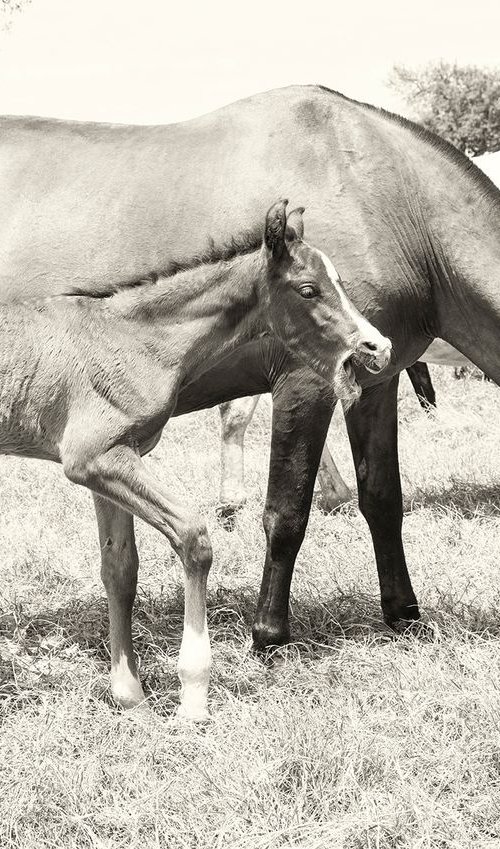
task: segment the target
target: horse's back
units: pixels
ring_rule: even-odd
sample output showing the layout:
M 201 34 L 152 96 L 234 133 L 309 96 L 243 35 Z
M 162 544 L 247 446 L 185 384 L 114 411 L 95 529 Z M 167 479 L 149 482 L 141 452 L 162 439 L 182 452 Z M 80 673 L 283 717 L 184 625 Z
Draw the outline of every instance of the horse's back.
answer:
M 408 178 L 397 155 L 402 142 L 399 128 L 361 105 L 317 87 L 298 87 L 275 90 L 240 101 L 197 119 L 174 125 L 151 127 L 91 124 L 51 120 L 5 118 L 0 124 L 0 300 L 65 292 L 69 288 L 98 290 L 112 281 L 128 281 L 205 251 L 208 241 L 225 242 L 234 234 L 259 224 L 264 211 L 281 196 L 308 208 L 307 239 L 333 257 L 346 281 L 350 296 L 362 311 L 370 310 L 373 289 L 385 288 L 396 263 L 407 263 L 408 248 L 385 213 L 399 204 L 396 218 L 403 229 L 402 186 Z M 359 290 L 348 282 L 360 280 Z
M 153 263 L 148 269 L 129 260 L 135 252 L 134 240 L 153 244 L 160 240 L 147 232 L 155 218 L 154 203 L 159 200 L 160 166 L 157 155 L 148 155 L 148 148 L 155 148 L 155 132 L 144 133 L 142 128 L 77 123 L 51 120 L 3 118 L 0 122 L 0 299 L 36 297 L 66 291 L 69 285 L 84 289 L 91 283 L 93 290 L 110 278 L 118 280 L 130 273 L 154 268 L 154 254 L 145 258 Z M 155 169 L 147 166 L 151 159 L 156 160 Z
M 314 229 L 329 189 L 328 170 L 333 148 L 326 143 L 334 100 L 316 87 L 295 87 L 260 94 L 182 124 L 149 127 L 71 122 L 47 119 L 7 117 L 0 119 L 0 299 L 65 292 L 70 281 L 77 289 L 98 288 L 110 279 L 129 280 L 165 266 L 173 259 L 185 259 L 205 249 L 209 238 L 220 242 L 260 221 L 263 211 L 282 195 L 309 206 L 310 231 Z

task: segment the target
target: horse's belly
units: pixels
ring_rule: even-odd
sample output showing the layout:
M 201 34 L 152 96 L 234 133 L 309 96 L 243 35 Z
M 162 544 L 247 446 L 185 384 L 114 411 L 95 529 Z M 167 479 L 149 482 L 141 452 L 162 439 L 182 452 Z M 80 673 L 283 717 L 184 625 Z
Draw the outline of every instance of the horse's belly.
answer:
M 440 339 L 435 339 L 420 358 L 420 361 L 438 365 L 459 366 L 470 364 L 470 361 L 462 354 L 446 342 Z

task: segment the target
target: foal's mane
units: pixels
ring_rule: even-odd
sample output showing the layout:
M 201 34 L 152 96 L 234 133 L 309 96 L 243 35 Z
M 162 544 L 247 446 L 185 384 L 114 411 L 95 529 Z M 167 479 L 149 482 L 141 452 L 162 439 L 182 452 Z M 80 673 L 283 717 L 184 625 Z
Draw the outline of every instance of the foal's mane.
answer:
M 161 279 L 172 278 L 179 274 L 191 271 L 206 265 L 213 265 L 224 262 L 229 262 L 239 256 L 243 256 L 254 252 L 261 246 L 263 238 L 262 227 L 255 227 L 239 234 L 220 244 L 216 244 L 210 236 L 206 249 L 190 258 L 170 261 L 164 268 L 150 272 L 135 279 L 110 283 L 106 288 L 82 289 L 74 287 L 65 295 L 103 299 L 110 298 L 123 291 L 142 287 L 157 283 Z

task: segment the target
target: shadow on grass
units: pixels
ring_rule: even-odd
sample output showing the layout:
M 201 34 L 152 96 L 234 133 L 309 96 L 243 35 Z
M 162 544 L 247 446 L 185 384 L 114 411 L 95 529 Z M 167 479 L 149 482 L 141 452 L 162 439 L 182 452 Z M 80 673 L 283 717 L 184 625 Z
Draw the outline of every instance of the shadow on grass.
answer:
M 79 599 L 57 609 L 46 609 L 31 615 L 22 610 L 0 611 L 0 701 L 4 715 L 41 701 L 47 692 L 64 691 L 74 686 L 77 679 L 86 686 L 90 675 L 92 696 L 114 706 L 108 688 L 108 617 L 105 598 Z M 443 596 L 438 608 L 425 610 L 424 622 L 431 622 L 429 626 L 412 632 L 411 640 L 397 635 L 383 624 L 378 599 L 358 592 L 344 593 L 338 591 L 325 598 L 296 598 L 291 603 L 292 654 L 305 664 L 326 657 L 345 640 L 362 642 L 399 641 L 402 649 L 411 647 L 415 637 L 428 640 L 452 638 L 458 630 L 488 637 L 500 637 L 500 609 L 482 609 L 460 603 L 456 598 Z M 220 587 L 209 595 L 208 610 L 209 625 L 216 662 L 211 684 L 246 700 L 258 698 L 264 670 L 279 665 L 283 656 L 282 650 L 271 650 L 265 657 L 249 654 L 251 627 L 255 609 L 256 592 L 251 586 L 236 590 Z M 155 712 L 169 716 L 178 702 L 179 687 L 176 666 L 183 626 L 183 594 L 180 588 L 176 592 L 158 595 L 140 594 L 136 606 L 133 625 L 135 646 L 141 661 L 141 677 L 146 694 L 152 696 Z M 40 675 L 37 668 L 47 655 L 47 645 L 52 657 L 71 656 L 72 661 Z M 15 646 L 11 658 L 3 656 L 2 646 Z
M 365 640 L 367 635 L 390 639 L 399 637 L 383 623 L 378 597 L 354 591 L 346 593 L 338 591 L 326 597 L 292 598 L 291 607 L 292 642 L 301 644 L 306 652 L 320 653 L 340 639 Z M 22 610 L 0 612 L 0 639 L 15 640 L 28 652 L 35 650 L 56 633 L 66 646 L 73 644 L 96 658 L 107 662 L 109 658 L 108 645 L 109 624 L 106 599 L 92 597 L 73 601 L 59 608 L 47 609 L 31 614 Z M 164 655 L 176 656 L 182 637 L 184 598 L 182 588 L 166 594 L 139 593 L 134 611 L 133 626 L 135 644 L 141 657 L 160 650 Z M 231 588 L 219 587 L 208 596 L 208 618 L 212 641 L 216 643 L 230 643 L 236 648 L 249 643 L 257 593 L 253 587 Z M 477 634 L 500 637 L 500 607 L 482 608 L 464 603 L 449 594 L 442 594 L 438 607 L 425 609 L 423 621 L 437 624 L 444 634 L 450 625 Z
M 438 506 L 449 509 L 467 519 L 478 516 L 500 517 L 500 483 L 496 485 L 478 484 L 455 478 L 448 489 L 436 488 L 423 489 L 417 488 L 411 497 L 406 496 L 404 500 L 404 512 L 410 512 L 415 509 Z

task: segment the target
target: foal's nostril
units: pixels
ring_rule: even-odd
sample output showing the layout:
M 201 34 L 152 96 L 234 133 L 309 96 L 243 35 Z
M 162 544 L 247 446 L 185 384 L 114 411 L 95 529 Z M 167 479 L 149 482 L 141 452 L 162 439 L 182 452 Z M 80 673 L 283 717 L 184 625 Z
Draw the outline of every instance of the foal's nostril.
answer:
M 369 351 L 374 352 L 378 350 L 378 345 L 372 342 L 366 341 L 361 343 L 361 347 L 362 347 L 369 350 Z

